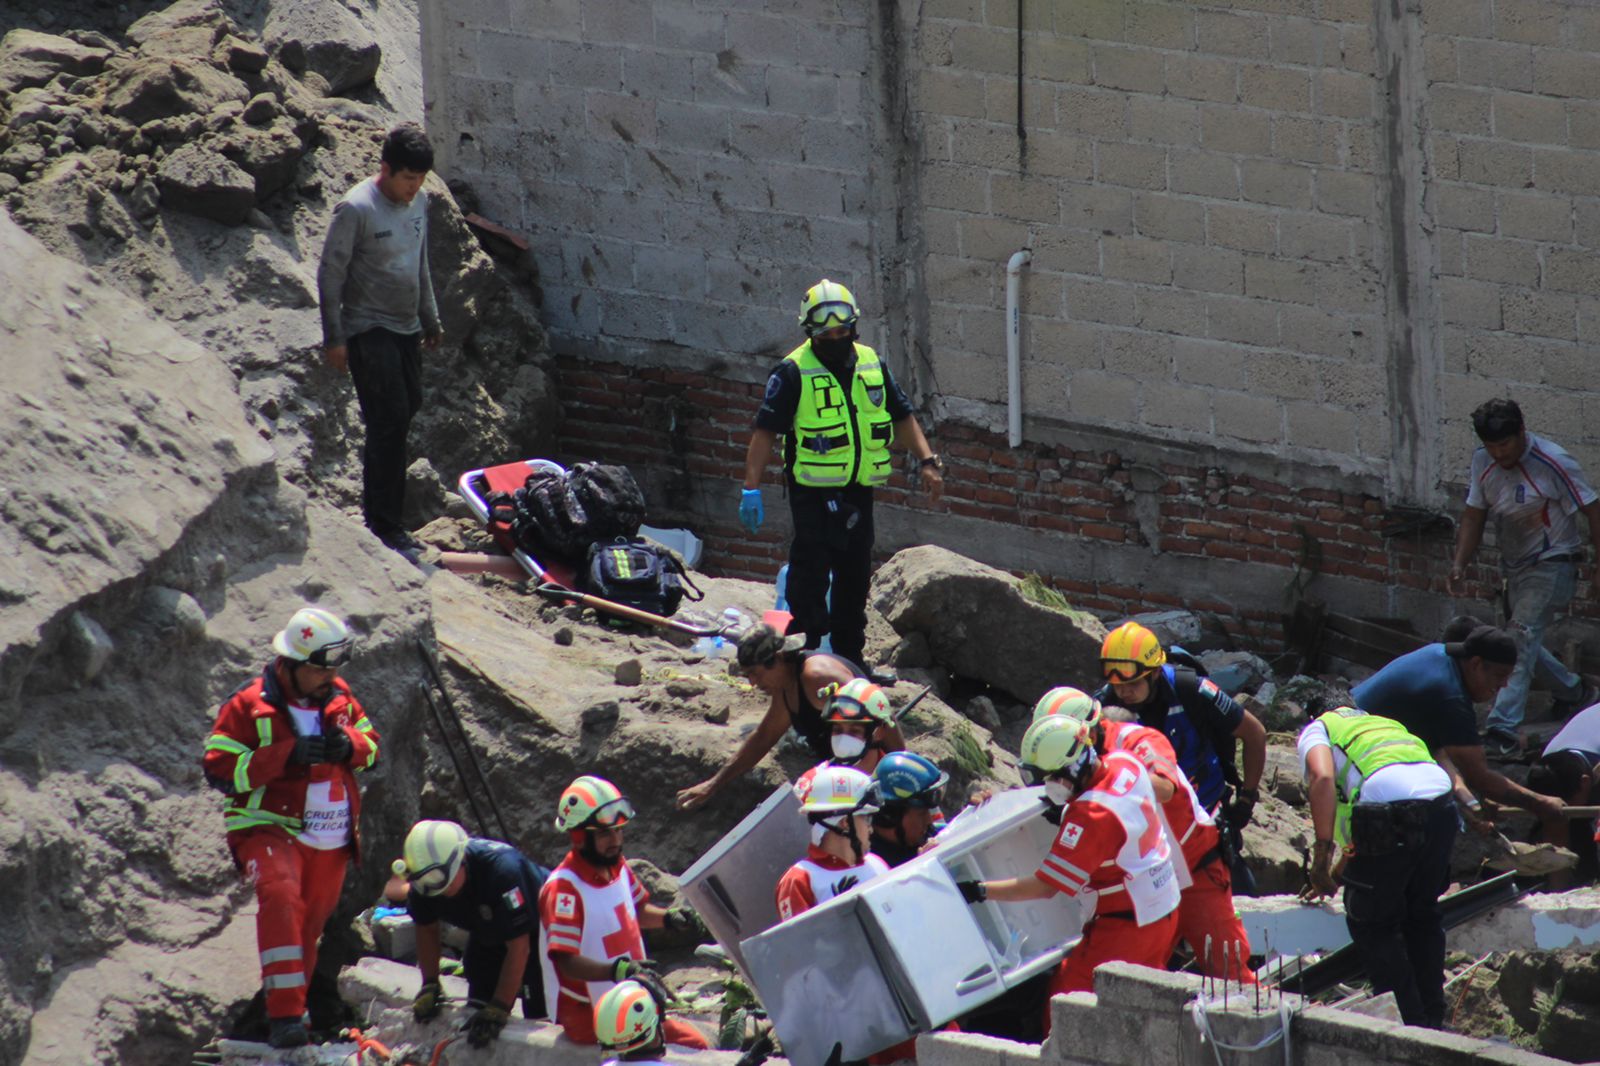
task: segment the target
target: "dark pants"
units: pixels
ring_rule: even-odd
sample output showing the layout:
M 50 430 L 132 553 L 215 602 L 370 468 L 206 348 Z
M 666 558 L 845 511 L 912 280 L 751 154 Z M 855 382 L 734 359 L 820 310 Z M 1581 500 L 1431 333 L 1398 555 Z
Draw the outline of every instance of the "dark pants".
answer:
M 789 493 L 794 532 L 790 553 L 787 595 L 793 619 L 789 632 L 804 632 L 809 648 L 818 648 L 824 635 L 831 635 L 832 652 L 858 663 L 863 661 L 866 618 L 865 606 L 869 588 L 873 539 L 873 493 L 870 487 L 855 485 L 842 489 L 822 489 L 791 485 Z M 830 574 L 832 593 L 829 608 Z
M 403 335 L 376 327 L 348 338 L 348 363 L 366 430 L 363 485 L 363 508 L 366 525 L 380 537 L 388 537 L 404 530 L 402 515 L 407 465 L 407 440 L 409 425 L 422 403 L 420 343 L 422 334 Z
M 463 967 L 468 984 L 469 999 L 486 1003 L 494 998 L 506 952 L 505 943 L 471 936 L 463 956 Z M 532 944 L 522 982 L 518 992 L 523 1000 L 523 1016 L 530 1019 L 546 1017 L 542 967 L 538 949 L 538 933 L 531 934 Z
M 1444 801 L 1434 804 L 1427 815 L 1422 846 L 1379 855 L 1355 855 L 1347 864 L 1344 874 L 1347 927 L 1364 961 L 1374 993 L 1393 991 L 1404 1023 L 1441 1029 L 1444 1019 L 1443 969 L 1446 939 L 1437 901 L 1448 887 L 1451 850 L 1459 828 L 1454 802 Z

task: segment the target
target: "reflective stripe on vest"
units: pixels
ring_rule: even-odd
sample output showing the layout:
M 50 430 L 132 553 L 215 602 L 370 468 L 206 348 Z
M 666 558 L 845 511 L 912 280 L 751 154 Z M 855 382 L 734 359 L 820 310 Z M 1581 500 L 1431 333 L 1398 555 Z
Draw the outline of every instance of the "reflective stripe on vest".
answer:
M 801 390 L 790 438 L 793 451 L 792 474 L 797 484 L 813 487 L 842 487 L 855 483 L 872 487 L 887 481 L 893 468 L 889 448 L 895 433 L 886 407 L 887 383 L 884 369 L 874 350 L 860 343 L 855 344 L 856 366 L 848 393 L 830 371 L 817 359 L 809 340 L 784 357 L 799 369 Z
M 1369 714 L 1343 714 L 1336 710 L 1324 713 L 1317 719 L 1327 731 L 1331 743 L 1346 755 L 1346 764 L 1342 774 L 1336 774 L 1335 782 L 1338 799 L 1333 839 L 1341 846 L 1349 845 L 1349 825 L 1351 808 L 1360 801 L 1360 794 L 1366 780 L 1379 770 L 1392 765 L 1434 763 L 1426 744 L 1393 720 Z

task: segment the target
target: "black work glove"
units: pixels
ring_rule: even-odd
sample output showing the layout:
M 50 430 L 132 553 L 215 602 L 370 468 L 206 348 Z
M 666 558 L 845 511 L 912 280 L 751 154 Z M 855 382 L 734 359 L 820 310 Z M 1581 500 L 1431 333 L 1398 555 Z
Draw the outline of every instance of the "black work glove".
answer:
M 842 894 L 857 885 L 860 880 L 859 876 L 852 874 L 842 878 L 834 884 L 833 888 L 835 896 Z
M 688 908 L 681 907 L 667 910 L 664 915 L 664 928 L 671 931 L 690 931 L 699 932 L 703 930 L 703 926 L 695 912 Z
M 480 1005 L 467 1021 L 465 1029 L 468 1043 L 475 1048 L 484 1048 L 497 1039 L 509 1020 L 509 1007 L 503 1006 L 496 1001 L 492 1001 L 487 1004 Z
M 969 905 L 986 901 L 988 897 L 988 892 L 983 882 L 977 881 L 957 881 L 956 885 L 964 901 Z
M 1228 826 L 1237 833 L 1251 823 L 1255 807 L 1259 799 L 1259 790 L 1239 788 L 1225 811 Z
M 426 1022 L 439 1015 L 447 999 L 438 980 L 424 982 L 412 1004 L 413 1018 L 418 1022 Z
M 663 1008 L 675 998 L 665 984 L 655 962 L 648 959 L 632 959 L 624 957 L 616 960 L 612 969 L 612 979 L 616 982 L 627 980 L 635 981 L 645 987 L 657 1001 L 659 1007 Z
M 293 764 L 308 765 L 326 762 L 327 738 L 321 735 L 300 736 L 296 741 L 289 761 Z
M 335 728 L 333 732 L 324 735 L 325 749 L 323 761 L 329 763 L 340 764 L 347 763 L 353 753 L 353 743 L 346 732 L 341 728 Z

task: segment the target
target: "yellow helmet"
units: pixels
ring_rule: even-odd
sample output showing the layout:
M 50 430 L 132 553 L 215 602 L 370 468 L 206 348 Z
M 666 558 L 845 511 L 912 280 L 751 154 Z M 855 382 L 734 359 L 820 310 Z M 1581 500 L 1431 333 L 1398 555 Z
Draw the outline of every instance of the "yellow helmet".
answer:
M 845 286 L 825 278 L 808 289 L 802 301 L 799 317 L 799 324 L 808 337 L 841 326 L 854 327 L 859 317 L 859 310 L 853 295 Z
M 657 1041 L 660 1025 L 660 1009 L 650 991 L 640 982 L 625 980 L 614 985 L 603 994 L 595 1006 L 595 1028 L 598 1045 L 619 1054 L 645 1047 Z
M 1053 714 L 1037 719 L 1024 734 L 1020 748 L 1020 769 L 1031 784 L 1052 776 L 1078 777 L 1095 756 L 1091 730 L 1087 722 L 1062 714 Z
M 1034 708 L 1032 721 L 1036 722 L 1051 715 L 1062 715 L 1082 721 L 1092 727 L 1102 719 L 1102 708 L 1100 702 L 1090 695 L 1076 688 L 1063 686 L 1050 689 L 1037 702 Z
M 470 837 L 460 825 L 451 821 L 426 820 L 416 823 L 408 833 L 403 846 L 403 858 L 395 860 L 391 867 L 392 872 L 407 879 L 413 889 L 426 896 L 439 895 L 451 884 L 461 866 Z
M 558 802 L 556 828 L 571 831 L 599 827 L 611 827 L 625 825 L 636 814 L 632 805 L 614 784 L 598 776 L 584 775 L 573 781 L 563 792 Z
M 1141 624 L 1129 621 L 1111 631 L 1103 642 L 1100 654 L 1102 670 L 1107 680 L 1116 683 L 1128 683 L 1143 679 L 1166 664 L 1166 654 L 1155 634 Z

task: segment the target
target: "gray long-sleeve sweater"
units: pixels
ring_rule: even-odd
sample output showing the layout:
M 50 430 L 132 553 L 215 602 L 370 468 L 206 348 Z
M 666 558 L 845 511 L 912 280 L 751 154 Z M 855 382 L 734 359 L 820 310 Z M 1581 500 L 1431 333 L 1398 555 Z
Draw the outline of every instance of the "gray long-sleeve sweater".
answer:
M 345 344 L 349 337 L 378 326 L 402 334 L 441 332 L 427 257 L 427 194 L 420 191 L 410 204 L 397 204 L 383 195 L 373 177 L 353 187 L 335 207 L 317 271 L 324 344 L 330 347 Z

